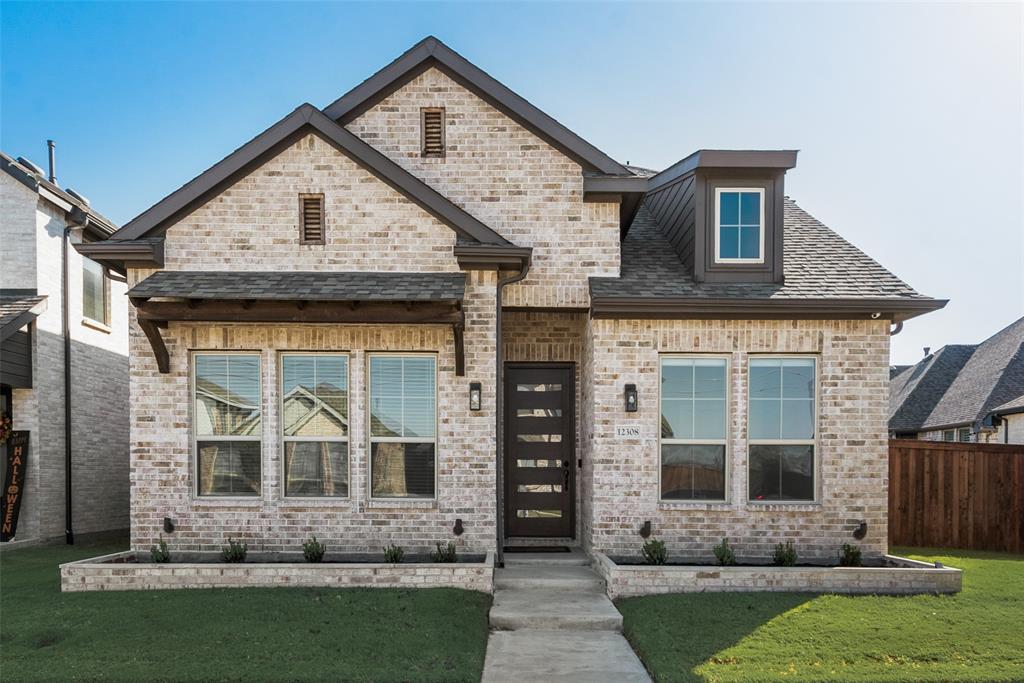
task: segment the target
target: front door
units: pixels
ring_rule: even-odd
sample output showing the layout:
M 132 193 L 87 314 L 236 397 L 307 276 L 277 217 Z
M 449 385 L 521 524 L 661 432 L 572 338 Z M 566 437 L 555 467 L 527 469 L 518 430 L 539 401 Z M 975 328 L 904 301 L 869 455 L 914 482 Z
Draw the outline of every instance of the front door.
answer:
M 505 385 L 506 395 L 505 502 L 506 535 L 510 537 L 574 537 L 574 497 L 575 475 L 574 454 L 575 428 L 574 405 L 574 374 L 572 364 L 507 364 Z

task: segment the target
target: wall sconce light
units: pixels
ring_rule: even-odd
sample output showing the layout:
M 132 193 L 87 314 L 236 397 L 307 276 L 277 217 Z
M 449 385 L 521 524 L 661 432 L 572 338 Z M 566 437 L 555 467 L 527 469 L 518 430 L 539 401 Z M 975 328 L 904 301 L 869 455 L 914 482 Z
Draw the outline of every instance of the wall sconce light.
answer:
M 457 518 L 455 522 L 453 529 L 453 533 L 457 536 L 461 536 L 464 531 L 464 527 L 461 518 Z
M 857 528 L 853 533 L 853 537 L 858 540 L 861 540 L 865 538 L 867 531 L 867 525 L 866 521 L 862 521 Z
M 163 517 L 163 531 L 169 534 L 175 532 L 175 527 L 174 523 L 172 519 L 168 517 Z
M 480 382 L 470 382 L 469 404 L 470 410 L 477 411 L 481 409 L 482 397 L 482 387 Z
M 636 384 L 626 384 L 624 393 L 625 403 L 625 412 L 638 412 L 638 394 Z
M 651 522 L 647 519 L 641 527 L 639 532 L 642 538 L 646 539 L 650 537 L 652 532 Z

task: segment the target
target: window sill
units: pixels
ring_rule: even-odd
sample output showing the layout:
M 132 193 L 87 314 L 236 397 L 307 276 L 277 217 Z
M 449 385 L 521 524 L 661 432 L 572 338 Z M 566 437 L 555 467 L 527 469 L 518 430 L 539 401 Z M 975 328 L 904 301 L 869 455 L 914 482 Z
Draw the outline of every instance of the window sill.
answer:
M 679 501 L 661 500 L 658 504 L 659 510 L 704 510 L 708 511 L 723 510 L 731 510 L 734 506 L 729 501 Z
M 278 505 L 281 508 L 316 507 L 335 508 L 344 508 L 351 507 L 353 503 L 351 497 L 312 497 L 308 498 L 294 497 L 279 498 Z
M 219 497 L 215 498 L 209 497 L 192 497 L 192 508 L 211 507 L 211 508 L 228 507 L 259 507 L 263 505 L 265 501 L 259 497 Z
M 433 510 L 438 508 L 438 503 L 436 499 L 417 499 L 401 500 L 371 499 L 364 503 L 365 510 L 382 509 L 416 509 Z
M 748 511 L 818 511 L 823 507 L 821 502 L 815 501 L 794 501 L 790 502 L 782 501 L 769 501 L 763 502 L 747 501 L 745 508 Z
M 81 322 L 83 326 L 91 328 L 103 333 L 110 334 L 112 333 L 112 329 L 107 325 L 98 321 L 93 320 L 89 318 L 83 318 Z

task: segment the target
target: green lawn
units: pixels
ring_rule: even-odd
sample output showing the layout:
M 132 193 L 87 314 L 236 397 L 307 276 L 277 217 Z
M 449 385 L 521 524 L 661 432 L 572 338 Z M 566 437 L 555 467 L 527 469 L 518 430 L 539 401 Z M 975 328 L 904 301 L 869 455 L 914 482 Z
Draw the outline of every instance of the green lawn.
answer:
M 452 589 L 227 589 L 61 594 L 57 564 L 122 549 L 108 545 L 70 548 L 63 546 L 21 549 L 0 554 L 0 678 L 6 683 L 21 681 L 177 681 L 333 681 L 478 681 L 482 670 L 488 631 L 487 617 L 490 595 Z
M 895 553 L 965 569 L 962 593 L 954 595 L 884 596 L 819 596 L 792 593 L 684 594 L 623 599 L 617 603 L 623 614 L 626 635 L 658 682 L 864 681 L 1024 681 L 1024 556 L 951 550 L 895 549 Z

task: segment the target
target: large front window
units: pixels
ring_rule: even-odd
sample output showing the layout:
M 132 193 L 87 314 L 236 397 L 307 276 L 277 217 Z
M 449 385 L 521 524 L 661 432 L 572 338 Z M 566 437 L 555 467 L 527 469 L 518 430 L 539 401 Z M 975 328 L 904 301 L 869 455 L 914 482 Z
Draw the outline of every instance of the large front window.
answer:
M 815 496 L 816 396 L 816 360 L 808 357 L 751 358 L 749 365 L 749 399 L 748 422 L 749 464 L 749 499 L 753 501 L 813 501 Z
M 373 354 L 369 359 L 370 433 L 370 488 L 372 498 L 433 498 L 435 493 L 436 425 L 436 358 L 431 355 L 395 355 Z
M 763 206 L 764 190 L 759 188 L 749 189 L 717 188 L 716 193 L 716 262 L 763 263 L 764 229 L 764 213 Z
M 197 493 L 201 496 L 259 496 L 261 483 L 261 387 L 259 354 L 240 353 L 232 354 L 199 353 L 194 355 L 193 392 L 194 396 L 193 428 L 197 466 Z
M 723 358 L 703 357 L 663 357 L 661 365 L 661 499 L 666 500 L 725 500 L 727 419 L 727 360 Z
M 333 354 L 288 354 L 281 356 L 281 419 L 284 448 L 285 495 L 300 497 L 344 497 L 348 495 L 348 356 Z

